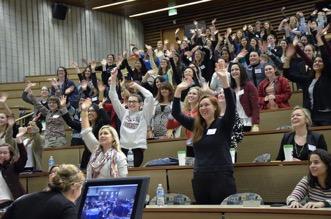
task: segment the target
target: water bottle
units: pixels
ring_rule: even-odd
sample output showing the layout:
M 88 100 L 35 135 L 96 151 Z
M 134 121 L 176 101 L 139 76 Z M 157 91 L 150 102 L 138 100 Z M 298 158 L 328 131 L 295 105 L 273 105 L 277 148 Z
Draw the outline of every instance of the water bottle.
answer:
M 127 154 L 127 157 L 128 167 L 134 167 L 134 157 L 133 153 L 131 149 L 130 148 Z
M 165 204 L 165 196 L 164 187 L 163 189 L 162 184 L 158 184 L 158 186 L 156 190 L 156 204 L 159 206 L 164 206 Z
M 55 161 L 53 156 L 51 155 L 48 160 L 48 170 L 52 169 L 50 168 L 54 166 L 55 166 Z

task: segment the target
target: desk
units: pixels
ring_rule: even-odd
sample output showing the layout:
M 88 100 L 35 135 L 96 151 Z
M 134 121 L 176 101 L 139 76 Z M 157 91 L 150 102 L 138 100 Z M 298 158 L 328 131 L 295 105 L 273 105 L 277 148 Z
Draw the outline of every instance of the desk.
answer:
M 276 208 L 267 206 L 263 206 L 256 208 L 249 208 L 238 206 L 231 206 L 209 205 L 189 205 L 187 206 L 168 206 L 162 207 L 152 206 L 148 206 L 144 210 L 143 219 L 170 219 L 168 218 L 175 219 L 233 219 L 280 219 L 278 218 L 287 219 L 312 219 L 310 218 L 319 219 L 324 219 L 331 218 L 331 210 L 326 208 L 322 209 L 291 209 L 284 207 L 278 207 Z
M 234 175 L 236 180 L 237 190 L 239 192 L 254 192 L 259 194 L 265 202 L 285 202 L 286 197 L 288 196 L 302 177 L 307 174 L 308 167 L 306 162 L 275 162 L 270 163 L 265 163 L 259 164 L 249 163 L 235 164 Z M 163 185 L 167 185 L 167 193 L 182 193 L 194 200 L 191 182 L 192 176 L 193 176 L 192 167 L 186 166 L 164 166 L 166 167 L 150 168 L 133 168 L 129 170 L 129 175 L 136 176 L 147 175 L 151 177 L 151 183 L 149 189 L 149 193 L 151 197 L 155 197 L 155 190 L 158 183 L 162 183 Z
M 24 188 L 27 193 L 30 193 L 42 191 L 43 189 L 47 187 L 48 179 L 48 173 L 46 172 L 37 172 L 35 173 L 21 173 L 20 176 L 20 181 Z
M 81 155 L 81 151 L 83 150 L 83 146 L 71 146 L 67 147 L 47 148 L 44 149 L 42 156 L 42 167 L 43 171 L 48 171 L 48 160 L 51 154 L 54 157 L 56 164 L 63 164 L 61 163 L 69 164 L 80 165 Z
M 150 167 L 148 168 L 131 168 L 130 167 L 128 176 L 148 176 L 150 177 L 150 181 L 148 189 L 148 195 L 152 198 L 155 196 L 156 190 L 157 187 L 160 182 L 166 190 L 167 188 L 168 183 L 167 180 L 167 169 L 162 167 Z

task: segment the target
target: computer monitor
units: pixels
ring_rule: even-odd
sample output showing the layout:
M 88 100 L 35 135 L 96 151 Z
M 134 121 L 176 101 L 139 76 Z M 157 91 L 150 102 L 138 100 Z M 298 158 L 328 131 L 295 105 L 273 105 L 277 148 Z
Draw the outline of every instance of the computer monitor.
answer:
M 124 178 L 97 179 L 89 180 L 84 184 L 79 205 L 78 219 L 97 219 L 101 218 L 112 219 L 141 219 L 149 182 L 149 177 L 128 177 Z

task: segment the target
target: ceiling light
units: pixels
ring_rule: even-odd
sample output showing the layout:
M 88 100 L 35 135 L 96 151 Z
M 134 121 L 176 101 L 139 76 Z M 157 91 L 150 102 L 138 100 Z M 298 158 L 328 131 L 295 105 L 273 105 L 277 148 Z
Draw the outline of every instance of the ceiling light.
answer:
M 145 12 L 131 15 L 128 17 L 136 17 L 145 15 L 150 14 L 156 13 L 158 12 L 167 11 L 171 9 L 175 9 L 189 6 L 193 5 L 207 2 L 211 1 L 213 0 L 201 0 L 199 1 L 193 2 L 179 5 L 163 8 L 155 10 Z
M 137 0 L 125 0 L 123 1 L 118 2 L 105 5 L 94 7 L 91 9 L 94 10 L 104 8 L 118 5 L 127 3 L 132 2 Z

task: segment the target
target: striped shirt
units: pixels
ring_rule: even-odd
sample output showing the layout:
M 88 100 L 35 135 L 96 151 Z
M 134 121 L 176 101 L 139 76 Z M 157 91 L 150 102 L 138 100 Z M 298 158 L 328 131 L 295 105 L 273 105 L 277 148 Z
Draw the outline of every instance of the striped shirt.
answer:
M 304 176 L 296 186 L 292 192 L 290 196 L 288 196 L 286 202 L 288 206 L 292 201 L 302 202 L 306 197 L 308 198 L 307 202 L 328 202 L 329 206 L 331 203 L 331 188 L 327 189 L 324 189 L 319 186 L 313 187 L 309 185 L 307 176 Z

